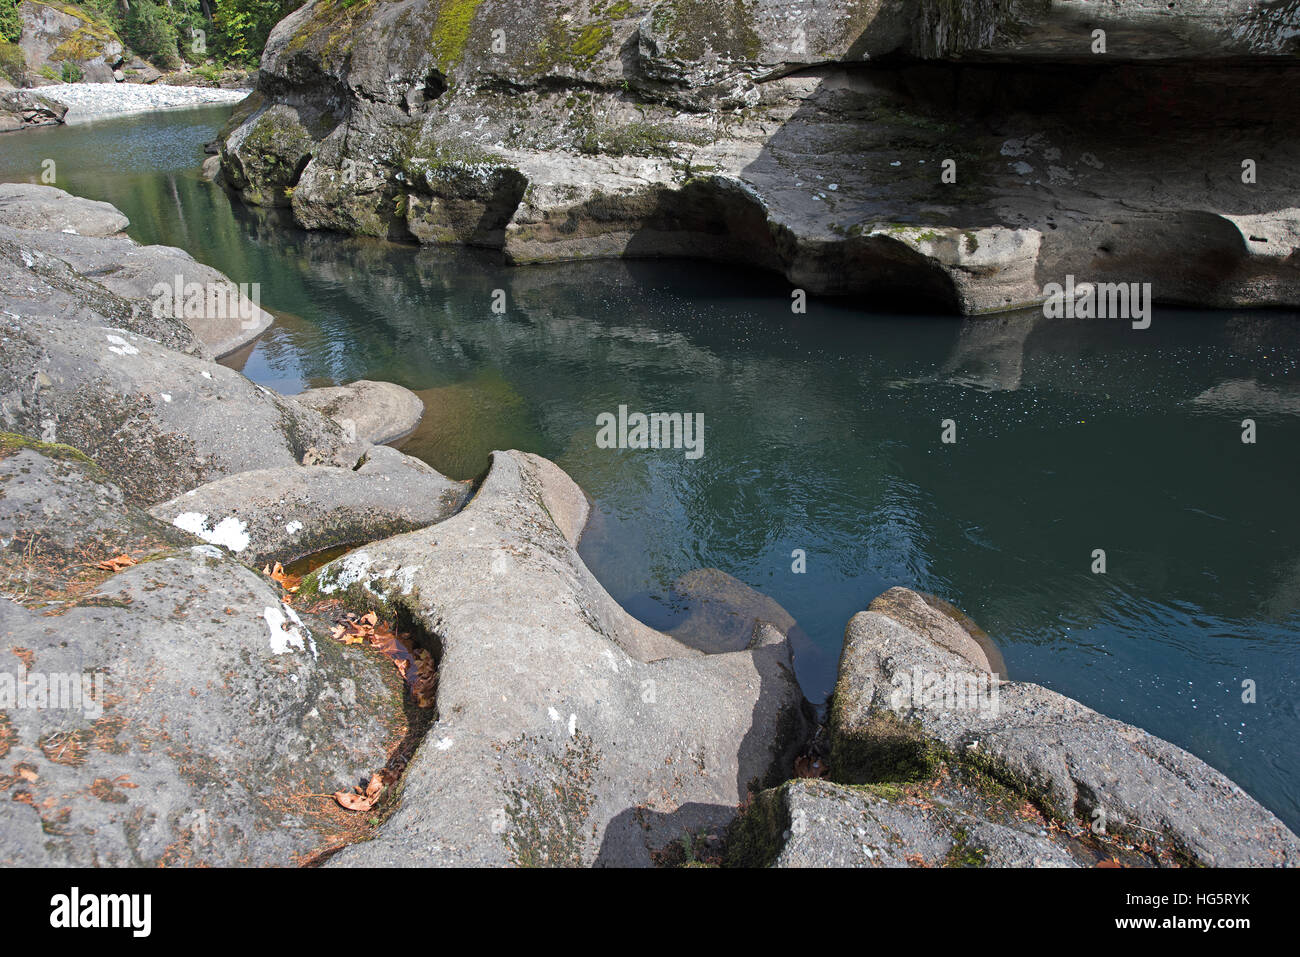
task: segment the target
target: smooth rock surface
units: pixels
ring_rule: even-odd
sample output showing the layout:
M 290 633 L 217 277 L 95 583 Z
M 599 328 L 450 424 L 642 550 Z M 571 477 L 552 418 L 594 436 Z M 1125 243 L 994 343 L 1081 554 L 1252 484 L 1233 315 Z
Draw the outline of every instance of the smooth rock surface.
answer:
M 21 229 L 74 234 L 91 237 L 115 236 L 124 232 L 129 225 L 129 219 L 109 203 L 90 200 L 74 196 L 54 187 L 19 183 L 0 183 L 0 225 Z
M 336 422 L 348 433 L 360 440 L 378 445 L 398 439 L 414 430 L 424 413 L 423 403 L 413 391 L 393 383 L 360 380 L 341 386 L 310 389 L 291 397 L 294 401 L 317 411 Z
M 70 444 L 92 457 L 137 503 L 155 504 L 214 479 L 252 469 L 294 466 L 310 454 L 313 461 L 352 468 L 368 447 L 347 440 L 337 425 L 216 363 L 185 355 L 118 326 L 68 318 L 14 319 L 11 311 L 0 324 L 5 360 L 0 366 L 0 426 L 39 440 Z
M 293 466 L 245 471 L 208 483 L 149 509 L 154 517 L 228 549 L 254 566 L 274 561 L 286 562 L 341 545 L 373 541 L 434 524 L 457 512 L 469 496 L 468 483 L 453 482 L 425 464 L 383 445 L 368 450 L 365 463 L 358 470 L 325 466 Z
M 241 285 L 175 247 L 141 245 L 119 233 L 128 220 L 107 203 L 93 203 L 48 186 L 6 187 L 8 199 L 0 209 L 0 216 L 9 222 L 0 229 L 0 238 L 67 263 L 72 269 L 121 297 L 141 301 L 153 316 L 182 318 L 210 356 L 221 358 L 252 342 L 274 322 L 274 316 L 259 307 L 260 288 L 247 283 Z
M 326 566 L 302 585 L 305 596 L 348 594 L 401 609 L 440 643 L 437 718 L 403 778 L 400 804 L 371 841 L 349 847 L 330 860 L 330 866 L 467 865 L 647 865 L 653 850 L 699 827 L 726 825 L 751 786 L 761 787 L 784 778 L 803 735 L 802 698 L 790 667 L 789 647 L 778 634 L 751 651 L 703 656 L 631 619 L 596 582 L 542 502 L 577 501 L 576 486 L 555 467 L 522 452 L 496 452 L 484 484 L 462 512 L 436 526 L 368 546 Z

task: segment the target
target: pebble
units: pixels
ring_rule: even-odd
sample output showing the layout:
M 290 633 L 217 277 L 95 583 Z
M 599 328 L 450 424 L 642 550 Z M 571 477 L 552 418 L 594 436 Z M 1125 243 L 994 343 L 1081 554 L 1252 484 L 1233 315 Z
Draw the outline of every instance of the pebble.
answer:
M 222 103 L 235 103 L 247 96 L 250 90 L 152 84 L 102 83 L 72 83 L 41 87 L 38 92 L 69 107 L 65 122 L 72 123 L 85 119 Z

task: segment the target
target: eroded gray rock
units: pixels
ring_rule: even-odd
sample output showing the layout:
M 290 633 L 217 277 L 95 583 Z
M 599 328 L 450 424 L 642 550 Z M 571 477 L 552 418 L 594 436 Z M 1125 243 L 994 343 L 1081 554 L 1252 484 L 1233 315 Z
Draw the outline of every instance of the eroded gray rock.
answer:
M 411 0 L 400 7 L 307 4 L 277 25 L 263 55 L 258 100 L 222 140 L 225 181 L 252 204 L 290 204 L 300 226 L 429 243 L 491 246 L 514 264 L 606 257 L 686 256 L 744 263 L 779 272 L 808 292 L 858 297 L 884 308 L 899 300 L 974 315 L 1039 306 L 1049 284 L 1066 281 L 1149 283 L 1158 302 L 1220 306 L 1300 303 L 1292 135 L 1271 130 L 1300 90 L 1300 72 L 1275 68 L 1294 63 L 1300 16 L 1293 5 L 1242 0 L 1194 6 L 1149 0 L 956 4 L 942 0 L 820 0 L 804 4 L 686 0 L 627 5 L 491 0 L 476 4 L 462 30 L 446 31 L 437 0 Z M 509 35 L 510 55 L 491 52 L 496 29 Z M 1092 52 L 1094 28 L 1107 30 L 1106 55 Z M 1273 175 L 1242 178 L 1245 159 Z M 1045 67 L 1053 68 L 1050 103 L 1041 96 Z
M 0 427 L 33 438 L 70 444 L 92 457 L 137 503 L 154 504 L 218 478 L 249 470 L 297 465 L 310 453 L 312 460 L 348 468 L 356 465 L 368 446 L 349 441 L 336 424 L 214 362 L 178 353 L 146 337 L 114 325 L 94 325 L 94 314 L 77 318 L 14 319 L 9 298 L 1 331 L 5 361 L 0 366 Z
M 114 81 L 113 71 L 123 61 L 124 45 L 110 24 L 77 6 L 47 3 L 40 0 L 24 0 L 18 6 L 21 28 L 18 43 L 24 54 L 28 71 L 35 76 L 45 67 L 59 74 L 67 63 L 77 67 L 86 82 L 109 83 Z
M 1070 841 L 1029 829 L 991 822 L 963 810 L 929 802 L 898 800 L 867 789 L 846 787 L 822 780 L 795 780 L 760 795 L 732 836 L 731 864 L 745 866 L 767 865 L 786 868 L 823 867 L 1075 867 L 1081 864 L 1069 851 Z
M 413 391 L 393 383 L 360 380 L 341 386 L 310 389 L 291 397 L 297 402 L 317 411 L 338 423 L 343 429 L 362 441 L 378 444 L 394 441 L 414 430 L 424 413 L 423 403 Z
M 0 674 L 0 775 L 0 861 L 7 866 L 184 866 L 291 865 L 326 846 L 347 820 L 326 795 L 349 787 L 383 765 L 405 731 L 400 684 L 390 663 L 311 634 L 270 583 L 210 545 L 180 546 L 178 533 L 130 506 L 100 471 L 67 448 L 8 443 L 0 457 L 0 556 L 5 596 L 0 597 Z M 59 589 L 34 592 L 16 571 L 38 568 L 24 542 L 49 534 L 63 554 L 107 559 L 111 547 L 131 551 L 140 563 L 114 574 L 92 571 L 101 581 L 63 581 Z
M 126 299 L 134 300 L 153 317 L 182 319 L 209 355 L 219 359 L 255 340 L 275 319 L 258 304 L 260 292 L 248 283 L 240 284 L 179 249 L 165 246 L 143 246 L 118 233 L 128 221 L 109 204 L 93 203 L 46 186 L 29 186 L 0 193 L 0 219 L 30 228 L 0 227 L 0 238 L 13 243 L 30 259 L 35 251 L 64 262 L 79 275 L 92 276 L 94 283 Z M 91 230 L 94 235 L 81 235 L 82 228 Z
M 0 133 L 20 131 L 25 129 L 62 123 L 68 108 L 48 97 L 27 89 L 0 89 Z
M 125 231 L 129 223 L 129 219 L 109 203 L 90 200 L 74 196 L 54 187 L 19 183 L 0 184 L 0 224 L 14 228 L 69 233 L 84 236 L 99 237 L 114 236 Z
M 302 585 L 305 597 L 351 594 L 366 604 L 383 601 L 426 629 L 440 645 L 438 717 L 403 777 L 400 804 L 372 840 L 340 851 L 330 865 L 648 865 L 651 850 L 681 837 L 684 830 L 726 825 L 751 786 L 771 784 L 785 775 L 802 736 L 802 697 L 790 668 L 789 647 L 778 633 L 750 651 L 704 656 L 633 620 L 602 589 L 573 549 L 573 522 L 552 520 L 552 509 L 568 516 L 582 493 L 558 468 L 524 452 L 496 452 L 487 478 L 465 510 L 436 526 L 365 547 L 326 566 Z
M 453 482 L 420 461 L 385 446 L 375 446 L 366 453 L 364 465 L 356 469 L 322 466 L 296 466 L 240 472 L 190 490 L 149 510 L 156 519 L 226 548 L 254 566 L 273 561 L 285 562 L 341 545 L 368 542 L 435 524 L 458 511 L 469 496 L 469 483 Z
M 1300 839 L 1229 779 L 1191 754 L 1140 729 L 1106 717 L 1069 698 L 1028 682 L 1001 681 L 993 694 L 979 657 L 970 647 L 954 643 L 944 613 L 919 598 L 906 603 L 907 614 L 898 614 L 897 588 L 893 600 L 856 615 L 848 624 L 830 718 L 833 775 L 847 781 L 898 781 L 929 775 L 937 760 L 977 768 L 1049 812 L 1071 830 L 1081 833 L 1101 822 L 1105 833 L 1151 845 L 1159 859 L 1210 866 L 1293 866 L 1300 862 Z M 929 680 L 953 679 L 951 694 Z

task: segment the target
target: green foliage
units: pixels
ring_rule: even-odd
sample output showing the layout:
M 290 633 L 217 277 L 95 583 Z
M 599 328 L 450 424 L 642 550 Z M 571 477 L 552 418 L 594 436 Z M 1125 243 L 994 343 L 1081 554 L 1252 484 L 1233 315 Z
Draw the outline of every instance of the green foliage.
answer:
M 0 40 L 0 73 L 6 76 L 16 85 L 20 83 L 24 74 L 26 66 L 23 51 L 18 45 L 4 40 Z
M 64 60 L 61 65 L 60 78 L 63 82 L 70 83 L 80 82 L 84 77 L 84 72 L 80 66 L 75 62 L 71 60 Z
M 126 17 L 125 28 L 125 40 L 132 50 L 161 68 L 173 69 L 181 65 L 178 50 L 178 32 L 170 12 L 149 0 L 134 0 Z
M 256 65 L 272 28 L 285 16 L 302 5 L 302 0 L 215 0 L 213 22 L 215 35 L 213 39 L 214 53 L 226 61 L 248 65 Z
M 19 12 L 19 0 L 0 0 L 0 41 L 17 41 L 21 30 L 21 18 Z

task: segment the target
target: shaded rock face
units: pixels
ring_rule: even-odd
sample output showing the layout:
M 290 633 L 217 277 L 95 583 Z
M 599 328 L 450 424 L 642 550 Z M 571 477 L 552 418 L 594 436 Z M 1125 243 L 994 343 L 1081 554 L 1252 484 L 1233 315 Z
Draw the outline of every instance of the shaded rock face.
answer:
M 968 772 L 1031 804 L 1076 840 L 1099 835 L 1137 847 L 1151 863 L 1191 863 L 1208 866 L 1293 866 L 1300 862 L 1300 839 L 1231 781 L 1192 755 L 1137 728 L 1099 714 L 1077 702 L 1034 684 L 1002 680 L 994 687 L 979 649 L 956 641 L 946 613 L 901 589 L 891 589 L 886 600 L 855 616 L 848 625 L 830 717 L 833 777 L 845 783 L 903 784 L 942 777 L 954 769 Z
M 521 452 L 497 452 L 481 487 L 464 511 L 434 527 L 368 546 L 324 567 L 302 585 L 305 595 L 351 594 L 367 605 L 381 600 L 435 637 L 439 659 L 438 716 L 404 775 L 399 805 L 371 840 L 340 851 L 330 865 L 647 865 L 652 851 L 701 828 L 726 826 L 750 789 L 784 779 L 803 736 L 803 700 L 792 672 L 788 644 L 774 631 L 752 650 L 705 656 L 633 620 L 606 594 L 576 554 L 573 509 L 583 497 L 555 465 Z
M 1296 59 L 1300 12 L 1295 5 L 1238 0 L 1192 7 L 1145 1 L 952 3 L 941 0 L 821 0 L 801 5 L 723 0 L 598 3 L 408 0 L 341 5 L 316 0 L 280 22 L 265 48 L 256 95 L 221 145 L 224 180 L 249 203 L 290 205 L 300 226 L 433 243 L 497 246 L 511 264 L 613 256 L 687 256 L 743 262 L 778 271 L 807 290 L 977 314 L 1037 305 L 1054 281 L 1149 283 L 1158 302 L 1227 305 L 1298 303 L 1294 130 L 1274 127 L 1300 90 Z M 1106 30 L 1106 53 L 1093 53 L 1094 29 Z M 1246 159 L 1257 169 L 1254 182 L 1242 182 Z
M 310 634 L 269 583 L 209 545 L 188 546 L 181 534 L 131 506 L 100 470 L 68 448 L 0 439 L 0 727 L 0 861 L 9 866 L 290 865 L 327 843 L 348 822 L 321 794 L 352 784 L 382 764 L 403 735 L 401 693 L 390 665 Z M 55 568 L 61 557 L 105 558 L 116 548 L 134 551 L 141 563 L 115 574 L 91 571 L 102 580 L 32 581 L 31 542 Z
M 882 792 L 839 785 L 824 780 L 796 780 L 761 794 L 732 835 L 731 864 L 740 866 L 811 867 L 901 867 L 924 866 L 1075 867 L 1081 864 L 1071 853 L 1070 842 L 1024 827 L 990 821 L 967 811 L 927 801 L 903 801 Z

